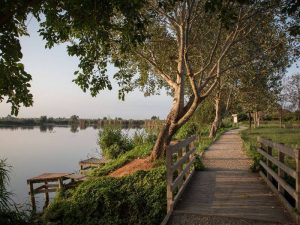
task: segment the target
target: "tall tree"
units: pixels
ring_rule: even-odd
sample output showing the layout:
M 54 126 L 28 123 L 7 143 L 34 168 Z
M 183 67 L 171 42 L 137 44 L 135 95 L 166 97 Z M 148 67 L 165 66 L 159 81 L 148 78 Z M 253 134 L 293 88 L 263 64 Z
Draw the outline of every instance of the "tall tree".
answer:
M 296 73 L 289 77 L 288 77 L 284 80 L 282 96 L 283 94 L 284 100 L 287 104 L 289 109 L 297 112 L 297 116 L 299 121 L 300 119 L 300 73 Z
M 204 99 L 211 94 L 218 83 L 218 79 L 229 69 L 236 66 L 227 56 L 234 51 L 234 46 L 241 45 L 251 33 L 261 32 L 259 26 L 264 21 L 269 21 L 273 19 L 272 8 L 260 3 L 249 5 L 245 5 L 228 1 L 213 13 L 207 13 L 207 4 L 203 1 L 192 0 L 172 1 L 156 1 L 152 0 L 143 5 L 132 6 L 139 9 L 136 13 L 127 15 L 126 7 L 136 3 L 131 1 L 124 5 L 120 3 L 119 8 L 121 16 L 116 15 L 103 23 L 99 9 L 103 10 L 100 2 L 91 5 L 89 1 L 81 1 L 77 6 L 69 1 L 45 3 L 41 11 L 46 15 L 46 20 L 42 24 L 41 33 L 50 47 L 57 43 L 68 41 L 70 43 L 68 49 L 69 54 L 80 58 L 79 70 L 75 72 L 77 76 L 75 81 L 85 92 L 88 88 L 93 96 L 105 88 L 111 89 L 110 80 L 106 72 L 106 66 L 110 62 L 120 69 L 114 76 L 120 86 L 119 94 L 121 98 L 135 87 L 142 87 L 146 94 L 156 93 L 161 87 L 165 87 L 173 97 L 173 104 L 164 126 L 160 132 L 152 153 L 152 159 L 156 159 L 164 155 L 166 148 L 169 144 L 173 135 L 181 126 L 187 122 Z M 142 33 L 132 32 L 132 27 L 134 23 L 138 26 L 147 23 Z M 114 9 L 108 6 L 107 13 Z M 105 1 L 106 6 L 111 5 Z M 223 64 L 226 59 L 228 63 Z
M 39 10 L 35 12 L 35 16 L 44 15 L 40 18 L 41 24 L 40 33 L 47 42 L 47 48 L 63 42 L 68 42 L 68 53 L 72 56 L 76 56 L 80 59 L 79 70 L 75 72 L 76 77 L 74 81 L 85 91 L 89 90 L 93 96 L 105 88 L 111 89 L 110 77 L 106 74 L 109 62 L 119 68 L 118 72 L 112 76 L 120 86 L 119 97 L 123 99 L 126 93 L 140 86 L 146 95 L 158 92 L 164 86 L 173 98 L 173 104 L 167 117 L 165 125 L 159 135 L 152 153 L 152 159 L 156 159 L 164 155 L 166 148 L 169 144 L 174 133 L 189 120 L 197 108 L 213 91 L 218 84 L 218 80 L 230 69 L 241 66 L 229 57 L 235 54 L 235 46 L 242 46 L 249 36 L 254 33 L 260 33 L 261 27 L 274 20 L 276 11 L 274 5 L 267 1 L 256 1 L 250 4 L 241 4 L 242 1 L 156 0 L 141 1 L 123 0 L 103 0 L 99 1 L 82 0 L 51 1 L 41 1 Z M 274 22 L 274 33 L 280 24 Z

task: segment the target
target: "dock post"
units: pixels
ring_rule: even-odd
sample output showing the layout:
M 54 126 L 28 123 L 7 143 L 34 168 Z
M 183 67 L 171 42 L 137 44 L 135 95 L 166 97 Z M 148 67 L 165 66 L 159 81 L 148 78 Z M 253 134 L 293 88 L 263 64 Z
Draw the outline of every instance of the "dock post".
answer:
M 63 185 L 64 187 L 63 183 L 63 179 L 61 178 L 58 179 L 58 184 L 59 190 L 63 189 Z
M 32 210 L 35 214 L 36 210 L 36 206 L 34 192 L 33 184 L 30 180 L 28 183 L 30 192 L 29 191 L 31 204 L 32 208 Z
M 47 206 L 49 205 L 49 197 L 48 186 L 48 182 L 46 181 L 44 182 L 45 186 L 45 202 L 44 209 L 48 207 Z

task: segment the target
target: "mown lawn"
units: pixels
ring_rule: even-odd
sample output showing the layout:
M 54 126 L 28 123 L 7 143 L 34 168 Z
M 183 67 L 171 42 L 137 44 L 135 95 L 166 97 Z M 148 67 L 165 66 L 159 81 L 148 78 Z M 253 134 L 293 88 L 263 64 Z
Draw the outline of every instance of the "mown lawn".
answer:
M 295 145 L 299 145 L 297 146 L 300 147 L 300 129 L 287 128 L 269 127 L 260 127 L 251 130 L 247 129 L 247 130 L 242 131 L 242 138 L 246 141 L 248 141 L 252 143 L 250 144 L 255 144 L 256 143 L 256 139 L 259 135 L 260 136 L 264 138 L 268 138 L 275 142 L 282 143 L 291 147 L 295 147 Z
M 286 128 L 271 127 L 261 127 L 249 130 L 249 129 L 245 130 L 241 132 L 241 136 L 244 142 L 244 148 L 249 156 L 253 159 L 253 163 L 251 167 L 252 170 L 255 171 L 259 168 L 259 162 L 262 158 L 260 154 L 256 150 L 257 144 L 256 144 L 258 136 L 265 138 L 271 139 L 273 142 L 282 143 L 286 145 L 295 148 L 297 145 L 300 149 L 300 129 Z M 290 157 L 285 157 L 285 164 L 294 169 L 295 169 L 295 160 Z M 273 156 L 277 156 L 278 153 L 276 149 L 273 150 Z

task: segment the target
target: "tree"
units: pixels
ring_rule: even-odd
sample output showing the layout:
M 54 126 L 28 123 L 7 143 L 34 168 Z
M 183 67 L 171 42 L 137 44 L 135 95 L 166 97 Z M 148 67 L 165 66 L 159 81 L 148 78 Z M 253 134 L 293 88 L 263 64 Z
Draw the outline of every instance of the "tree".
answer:
M 79 116 L 75 115 L 73 115 L 71 116 L 69 122 L 70 120 L 70 124 L 74 125 L 78 125 L 79 121 Z
M 216 1 L 182 0 L 120 1 L 116 0 L 92 1 L 85 0 L 67 1 L 41 1 L 41 6 L 35 14 L 41 21 L 40 33 L 47 42 L 47 47 L 51 47 L 55 44 L 65 42 L 69 43 L 67 52 L 72 56 L 76 56 L 80 59 L 79 70 L 75 72 L 76 77 L 74 81 L 85 91 L 89 90 L 93 96 L 105 88 L 111 89 L 110 77 L 105 73 L 109 62 L 120 69 L 113 77 L 120 85 L 119 96 L 123 100 L 126 93 L 137 87 L 141 88 L 147 95 L 156 93 L 164 86 L 173 98 L 173 104 L 164 126 L 159 135 L 151 155 L 153 160 L 163 156 L 175 132 L 190 119 L 194 112 L 211 93 L 218 84 L 218 80 L 229 70 L 241 66 L 228 56 L 234 54 L 234 47 L 238 45 L 242 46 L 251 33 L 260 33 L 260 27 L 273 22 L 275 33 L 279 24 L 274 23 L 276 5 L 263 1 L 259 1 L 254 4 L 240 4 L 241 1 Z M 44 15 L 46 19 L 42 22 L 38 15 Z
M 85 41 L 89 43 L 88 37 L 91 33 L 91 38 L 98 39 L 89 45 L 96 47 L 98 42 L 104 53 L 106 48 L 110 48 L 107 42 L 111 37 L 111 32 L 117 32 L 119 37 L 118 41 L 122 42 L 122 48 L 126 48 L 127 41 L 131 43 L 139 42 L 142 38 L 141 32 L 145 24 L 140 18 L 140 14 L 139 10 L 145 2 L 144 0 L 138 1 L 125 0 L 121 1 L 117 0 L 86 1 L 64 1 L 56 0 L 52 1 L 40 0 L 0 0 L 0 99 L 0 103 L 4 101 L 11 104 L 11 114 L 17 115 L 22 104 L 26 107 L 32 106 L 33 102 L 33 97 L 30 91 L 30 82 L 32 78 L 30 74 L 26 72 L 24 65 L 21 63 L 22 55 L 19 39 L 21 35 L 27 35 L 25 22 L 28 15 L 33 14 L 40 22 L 40 15 L 47 16 L 46 20 L 42 25 L 43 27 L 51 25 L 54 29 L 53 32 L 59 34 L 50 37 L 41 28 L 40 33 L 48 40 L 47 47 L 52 47 L 56 42 L 70 41 L 69 36 L 75 37 L 78 30 L 86 35 Z M 111 89 L 111 85 L 103 78 L 94 76 L 93 80 L 97 87 L 106 87 Z M 80 67 L 88 67 L 89 61 L 85 60 L 83 55 Z M 96 95 L 97 88 L 91 89 L 92 95 Z M 71 26 L 80 29 L 74 29 L 74 33 L 71 34 Z M 102 57 L 99 55 L 89 55 L 89 57 Z M 84 76 L 79 76 L 78 80 L 84 79 Z M 83 84 L 80 86 L 84 89 L 87 87 Z M 70 54 L 75 51 L 70 49 Z M 73 25 L 71 22 L 75 17 Z M 105 71 L 103 68 L 102 72 L 104 75 Z M 123 19 L 116 19 L 118 17 Z
M 283 100 L 288 104 L 287 108 L 289 108 L 289 109 L 297 112 L 298 116 L 298 120 L 300 120 L 300 73 L 296 73 L 289 77 L 287 77 L 284 81 L 283 92 L 284 98 Z
M 42 124 L 48 123 L 47 122 L 47 116 L 41 116 L 39 121 L 41 125 Z

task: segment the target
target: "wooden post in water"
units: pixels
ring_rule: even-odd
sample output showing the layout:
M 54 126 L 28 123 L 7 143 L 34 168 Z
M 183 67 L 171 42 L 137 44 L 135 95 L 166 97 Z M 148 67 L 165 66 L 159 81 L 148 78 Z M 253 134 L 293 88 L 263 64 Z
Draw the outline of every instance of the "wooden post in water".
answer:
M 47 206 L 49 205 L 49 197 L 48 186 L 48 182 L 46 181 L 44 182 L 45 186 L 45 200 L 44 209 L 48 207 Z
M 29 191 L 30 196 L 30 200 L 32 208 L 32 210 L 35 214 L 36 210 L 36 206 L 34 192 L 33 183 L 29 181 L 28 184 L 30 192 Z
M 63 180 L 64 179 L 60 178 L 58 180 L 58 188 L 59 190 L 63 189 L 64 185 L 63 184 Z

